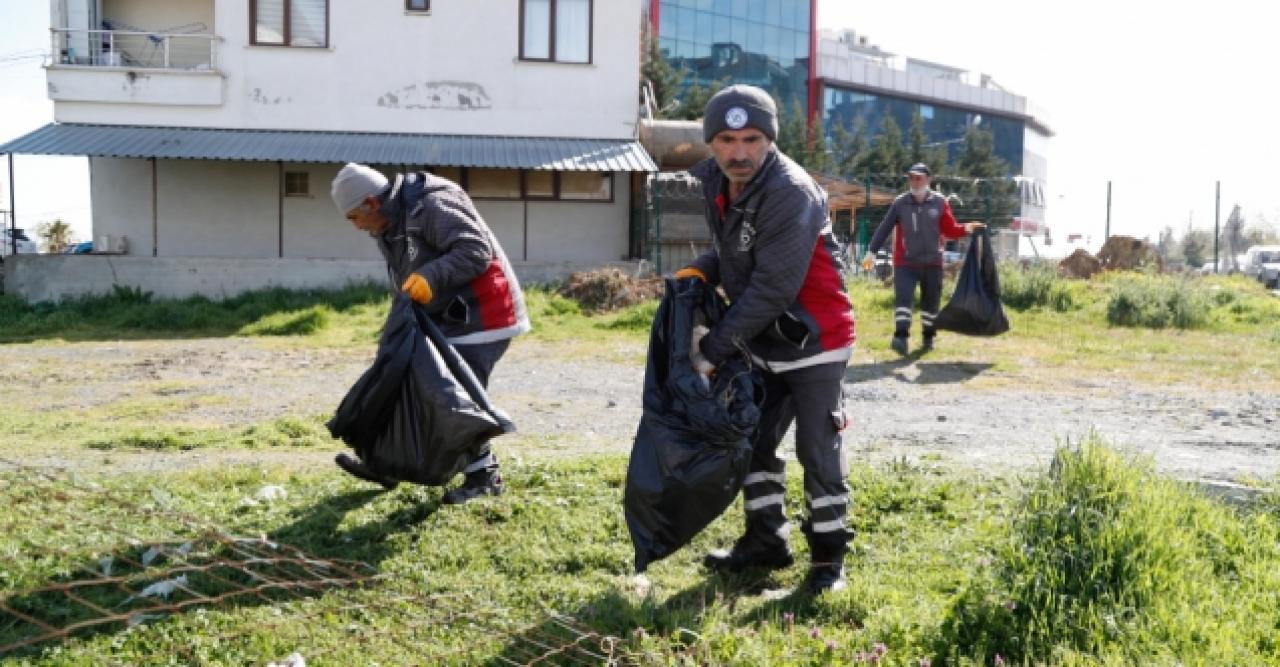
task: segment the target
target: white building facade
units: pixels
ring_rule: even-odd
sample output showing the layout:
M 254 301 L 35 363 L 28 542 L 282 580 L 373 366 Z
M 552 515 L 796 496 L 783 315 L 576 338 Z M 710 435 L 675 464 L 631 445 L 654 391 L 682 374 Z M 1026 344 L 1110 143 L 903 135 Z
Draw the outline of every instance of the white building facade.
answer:
M 623 261 L 631 255 L 632 194 L 644 173 L 657 170 L 636 140 L 640 43 L 638 0 L 403 0 L 376 3 L 326 0 L 52 0 L 53 59 L 47 69 L 49 95 L 55 104 L 55 123 L 0 147 L 1 153 L 83 155 L 90 157 L 94 239 L 131 257 L 262 259 L 289 271 L 288 261 L 380 260 L 372 241 L 346 224 L 327 196 L 330 180 L 346 161 L 366 162 L 387 173 L 425 169 L 462 183 L 516 265 L 578 267 Z M 57 298 L 69 291 L 31 295 Z

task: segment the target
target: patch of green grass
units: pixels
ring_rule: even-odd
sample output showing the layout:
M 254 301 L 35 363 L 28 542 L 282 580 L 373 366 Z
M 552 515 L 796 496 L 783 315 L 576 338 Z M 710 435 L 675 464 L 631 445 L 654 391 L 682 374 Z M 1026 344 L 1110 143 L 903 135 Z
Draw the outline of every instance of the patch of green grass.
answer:
M 246 428 L 239 437 L 239 443 L 247 447 L 312 447 L 333 445 L 336 441 L 330 436 L 324 424 L 327 420 L 326 416 L 317 415 L 304 418 L 289 416 L 278 418 L 266 424 Z
M 408 485 L 384 494 L 338 474 L 236 465 L 167 475 L 80 476 L 99 493 L 50 492 L 13 475 L 0 477 L 0 518 L 13 528 L 0 535 L 0 553 L 6 557 L 0 588 L 6 595 L 79 576 L 106 556 L 133 555 L 142 548 L 99 526 L 117 526 L 136 537 L 174 545 L 196 537 L 164 512 L 196 516 L 238 535 L 258 535 L 300 548 L 317 557 L 362 560 L 384 575 L 363 590 L 233 601 L 123 629 L 81 636 L 64 645 L 39 647 L 25 659 L 56 664 L 260 664 L 298 650 L 316 664 L 524 664 L 576 639 L 555 615 L 571 617 L 579 628 L 618 638 L 613 645 L 626 664 L 991 664 L 997 652 L 1011 664 L 1272 664 L 1278 657 L 1274 635 L 1280 567 L 1276 517 L 1268 506 L 1231 509 L 1092 442 L 1082 449 L 1061 451 L 1049 473 L 1022 482 L 902 463 L 850 470 L 851 521 L 858 533 L 847 561 L 849 589 L 816 599 L 789 591 L 804 579 L 808 554 L 798 530 L 792 535 L 798 566 L 772 574 L 710 575 L 699 564 L 705 550 L 730 543 L 741 529 L 741 500 L 689 546 L 650 568 L 651 591 L 639 592 L 628 575 L 632 553 L 620 505 L 626 461 L 618 456 L 553 462 L 507 462 L 508 494 L 458 507 L 440 504 L 441 491 Z M 788 477 L 787 506 L 798 512 L 804 495 L 798 470 Z M 283 486 L 288 496 L 271 502 L 248 502 L 267 484 Z M 599 656 L 605 650 L 598 636 L 581 645 Z M 598 664 L 586 654 L 569 652 L 560 658 Z M 0 640 L 17 629 L 0 619 Z M 78 520 L 49 530 L 67 515 Z M 115 504 L 148 508 L 140 514 Z
M 951 658 L 967 657 L 984 664 L 998 654 L 1013 663 L 1083 663 L 1101 659 L 1127 664 L 1274 664 L 1280 656 L 1272 621 L 1280 610 L 1274 591 L 1280 580 L 1277 522 L 1267 512 L 1240 512 L 1209 499 L 1187 485 L 1156 475 L 1148 462 L 1126 459 L 1092 437 L 1076 448 L 1060 448 L 1048 474 L 1033 482 L 1005 537 L 995 547 L 990 564 L 968 583 L 949 611 L 941 638 Z
M 114 287 L 112 293 L 74 298 L 57 304 L 49 303 L 28 304 L 9 296 L 0 310 L 0 341 L 9 342 L 57 338 L 69 340 L 128 339 L 163 336 L 292 335 L 314 334 L 330 327 L 347 325 L 342 315 L 386 303 L 390 294 L 384 286 L 367 284 L 334 291 L 313 290 L 299 291 L 276 288 L 250 292 L 225 300 L 215 301 L 202 297 L 179 299 L 157 299 L 134 288 Z

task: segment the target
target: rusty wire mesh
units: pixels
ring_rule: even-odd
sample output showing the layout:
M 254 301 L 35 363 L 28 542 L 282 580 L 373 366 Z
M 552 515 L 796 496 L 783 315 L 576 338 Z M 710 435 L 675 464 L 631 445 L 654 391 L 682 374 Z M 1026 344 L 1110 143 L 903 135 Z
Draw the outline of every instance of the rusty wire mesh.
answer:
M 18 538 L 24 557 L 56 559 L 62 569 L 55 581 L 19 588 L 0 597 L 0 658 L 88 633 L 116 631 L 199 608 L 217 608 L 244 603 L 290 607 L 277 620 L 257 622 L 244 629 L 221 633 L 217 639 L 223 646 L 250 639 L 250 635 L 271 632 L 307 648 L 308 661 L 379 644 L 413 648 L 424 663 L 465 662 L 501 643 L 501 652 L 484 660 L 493 665 L 589 665 L 629 663 L 617 637 L 600 634 L 566 615 L 552 614 L 536 623 L 516 621 L 507 611 L 471 593 L 407 594 L 380 589 L 377 569 L 363 562 L 314 557 L 297 548 L 267 538 L 232 536 L 209 520 L 177 512 L 141 492 L 134 496 L 102 488 L 65 471 L 35 468 L 0 457 L 0 493 L 13 503 L 0 532 Z M 83 502 L 107 503 L 131 517 L 164 518 L 169 536 L 160 536 L 155 530 L 85 517 L 76 510 Z M 331 637 L 308 642 L 335 616 L 360 627 L 345 645 L 333 645 Z M 433 645 L 441 632 L 467 633 L 479 639 L 453 648 Z M 69 534 L 80 540 L 75 550 L 59 545 L 51 537 Z M 190 663 L 200 662 L 191 648 L 178 649 Z M 306 606 L 323 594 L 327 604 Z M 366 617 L 377 614 L 376 628 Z

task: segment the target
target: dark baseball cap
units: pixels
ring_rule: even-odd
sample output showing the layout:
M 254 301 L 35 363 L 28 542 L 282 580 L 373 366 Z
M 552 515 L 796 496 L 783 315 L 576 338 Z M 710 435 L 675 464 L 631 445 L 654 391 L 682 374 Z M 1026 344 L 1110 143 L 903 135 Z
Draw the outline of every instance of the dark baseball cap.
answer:
M 931 173 L 927 165 L 923 163 L 917 163 L 909 167 L 908 174 L 921 174 L 930 177 Z

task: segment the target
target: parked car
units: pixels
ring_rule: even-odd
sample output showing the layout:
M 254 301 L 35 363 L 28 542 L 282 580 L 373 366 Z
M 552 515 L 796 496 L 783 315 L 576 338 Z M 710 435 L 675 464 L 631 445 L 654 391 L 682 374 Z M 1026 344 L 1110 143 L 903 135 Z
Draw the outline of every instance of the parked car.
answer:
M 93 251 L 94 247 L 94 243 L 91 241 L 86 241 L 69 245 L 63 252 L 65 254 L 87 254 Z
M 12 230 L 6 227 L 0 230 L 0 256 L 7 256 L 13 252 L 13 245 L 12 238 L 17 240 L 17 254 L 35 254 L 39 252 L 38 245 L 28 237 L 23 229 L 19 228 Z
M 1248 249 L 1242 271 L 1247 275 L 1255 278 L 1266 287 L 1271 289 L 1280 287 L 1280 245 L 1273 245 L 1269 246 L 1254 246 Z

